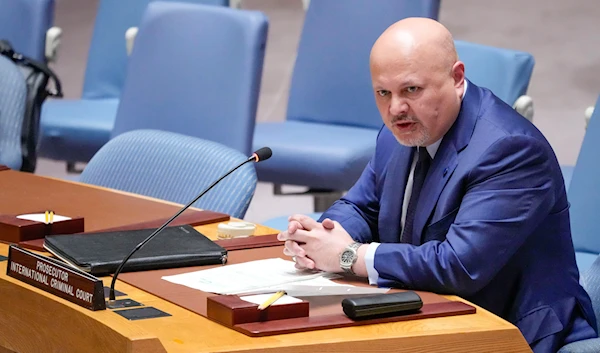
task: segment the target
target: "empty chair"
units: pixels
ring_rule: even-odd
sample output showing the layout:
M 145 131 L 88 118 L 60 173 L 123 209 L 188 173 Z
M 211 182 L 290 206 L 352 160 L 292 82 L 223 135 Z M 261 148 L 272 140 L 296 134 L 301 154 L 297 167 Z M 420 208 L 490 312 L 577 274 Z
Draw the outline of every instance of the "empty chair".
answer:
M 15 51 L 28 57 L 43 62 L 50 58 L 54 55 L 54 50 L 60 35 L 60 29 L 52 27 L 54 14 L 54 0 L 0 0 L 0 40 L 8 40 L 11 44 Z
M 561 165 L 561 169 L 565 183 L 565 184 L 568 190 L 569 188 L 572 177 L 574 168 L 574 165 Z M 587 129 L 590 120 L 592 115 L 595 110 L 593 106 L 590 106 L 584 111 L 585 127 Z
M 571 205 L 570 214 L 572 234 L 577 263 L 581 273 L 585 271 L 592 263 L 600 253 L 600 225 L 597 220 L 598 211 L 600 207 L 600 166 L 597 153 L 600 148 L 600 109 L 595 109 L 587 128 L 568 189 L 568 197 Z M 600 96 L 595 106 L 600 108 Z
M 259 123 L 255 129 L 254 146 L 270 146 L 274 152 L 271 162 L 256 166 L 259 180 L 274 183 L 277 191 L 279 184 L 307 185 L 312 193 L 347 190 L 358 178 L 374 151 L 376 136 L 382 124 L 373 96 L 369 66 L 369 55 L 371 47 L 380 34 L 391 24 L 405 17 L 423 17 L 438 18 L 439 1 L 379 0 L 375 3 L 362 0 L 319 0 L 310 2 L 307 11 L 298 49 L 288 101 L 286 120 L 282 122 Z M 321 211 L 333 201 L 331 197 L 322 198 L 317 194 L 315 198 L 315 208 Z
M 67 100 L 47 100 L 43 107 L 40 125 L 41 134 L 40 157 L 71 162 L 87 162 L 100 147 L 110 139 L 122 89 L 124 84 L 128 59 L 126 48 L 125 32 L 131 27 L 138 26 L 146 8 L 153 0 L 100 0 L 89 50 L 81 99 Z M 229 0 L 178 0 L 180 1 L 225 6 L 229 5 Z
M 26 85 L 21 72 L 17 66 L 9 59 L 0 54 L 0 165 L 4 165 L 15 170 L 20 170 L 22 163 L 22 148 L 21 141 L 23 121 L 25 114 L 27 91 Z
M 248 158 L 240 152 L 217 143 L 170 132 L 151 130 L 138 130 L 125 133 L 110 141 L 91 159 L 80 176 L 81 182 L 144 195 L 183 204 L 190 202 L 202 190 L 231 168 Z M 222 181 L 193 205 L 195 207 L 226 213 L 233 217 L 243 218 L 254 193 L 257 181 L 254 166 L 248 163 L 237 170 Z
M 267 18 L 261 12 L 230 9 L 226 7 L 207 6 L 179 3 L 162 3 L 157 2 L 149 5 L 136 38 L 131 57 L 112 136 L 136 129 L 156 129 L 176 132 L 218 142 L 247 154 L 251 152 L 268 26 Z
M 465 74 L 469 80 L 481 87 L 487 88 L 506 103 L 512 106 L 529 120 L 533 120 L 533 100 L 526 95 L 535 62 L 533 56 L 526 52 L 489 46 L 459 40 L 455 40 L 455 44 L 460 60 L 465 63 Z

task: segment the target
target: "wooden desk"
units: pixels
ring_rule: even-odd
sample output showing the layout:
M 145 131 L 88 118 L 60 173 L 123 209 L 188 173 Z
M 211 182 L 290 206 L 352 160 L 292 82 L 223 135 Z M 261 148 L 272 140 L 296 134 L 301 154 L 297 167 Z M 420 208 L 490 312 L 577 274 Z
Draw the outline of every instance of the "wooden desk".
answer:
M 116 289 L 127 293 L 130 298 L 170 313 L 170 317 L 133 321 L 128 321 L 110 310 L 95 312 L 90 311 L 6 276 L 6 260 L 0 266 L 0 348 L 0 352 L 137 352 L 151 353 L 158 352 L 460 352 L 530 352 L 529 347 L 516 327 L 502 319 L 478 307 L 476 314 L 462 316 L 428 319 L 253 338 L 226 328 L 203 317 L 122 282 L 118 281 Z M 108 203 L 115 197 L 122 202 L 143 202 L 151 209 L 164 207 L 165 212 L 177 209 L 175 205 L 156 200 L 90 187 L 101 192 Z M 12 185 L 5 184 L 1 174 L 17 172 L 5 171 L 0 174 L 0 184 L 4 188 L 17 187 L 25 182 L 38 182 L 40 177 L 30 175 L 12 180 Z M 81 210 L 102 207 L 105 217 L 111 216 L 114 210 L 89 200 L 70 200 L 78 203 Z M 216 236 L 216 224 L 197 227 L 202 232 L 210 236 Z M 6 212 L 10 200 L 2 199 L 0 212 Z M 257 233 L 262 234 L 273 233 L 272 229 L 261 227 Z M 0 243 L 0 255 L 6 255 L 8 246 Z M 57 181 L 64 189 L 75 183 Z M 105 285 L 109 285 L 110 281 L 109 277 L 103 279 Z M 130 215 L 138 211 L 123 209 Z M 163 217 L 169 214 L 159 214 L 152 217 Z M 453 300 L 462 300 L 453 296 L 448 296 Z

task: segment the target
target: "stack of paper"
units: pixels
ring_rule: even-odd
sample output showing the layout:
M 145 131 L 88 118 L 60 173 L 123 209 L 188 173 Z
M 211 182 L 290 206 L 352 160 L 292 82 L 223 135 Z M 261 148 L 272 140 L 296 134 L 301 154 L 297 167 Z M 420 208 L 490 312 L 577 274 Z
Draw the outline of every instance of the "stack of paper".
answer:
M 292 296 L 340 295 L 386 293 L 388 288 L 360 287 L 339 284 L 329 280 L 340 276 L 331 273 L 319 272 L 296 269 L 294 262 L 284 260 L 280 258 L 274 258 L 218 267 L 211 269 L 163 277 L 167 281 L 203 291 L 226 295 L 233 294 L 250 294 L 271 293 L 282 289 Z

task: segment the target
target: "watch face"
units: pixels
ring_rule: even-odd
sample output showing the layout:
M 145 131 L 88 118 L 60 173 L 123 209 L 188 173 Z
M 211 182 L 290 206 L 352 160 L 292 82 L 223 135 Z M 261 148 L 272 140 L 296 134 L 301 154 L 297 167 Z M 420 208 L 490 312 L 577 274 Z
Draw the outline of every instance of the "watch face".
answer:
M 354 252 L 353 252 L 349 250 L 345 250 L 341 255 L 341 256 L 340 260 L 342 264 L 346 264 L 349 265 L 353 263 L 354 257 Z

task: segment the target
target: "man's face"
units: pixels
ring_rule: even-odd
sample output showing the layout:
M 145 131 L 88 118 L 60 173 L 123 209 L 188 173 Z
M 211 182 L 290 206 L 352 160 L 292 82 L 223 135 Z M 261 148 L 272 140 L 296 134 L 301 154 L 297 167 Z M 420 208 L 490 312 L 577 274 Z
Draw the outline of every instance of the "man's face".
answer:
M 465 74 L 462 63 L 458 62 L 452 67 L 442 68 L 424 64 L 423 61 L 401 59 L 397 60 L 377 60 L 371 64 L 371 72 L 376 104 L 385 124 L 401 144 L 407 146 L 427 146 L 439 140 L 450 128 L 457 117 L 460 106 L 463 85 L 462 78 L 456 83 L 456 70 L 461 71 L 459 75 Z

